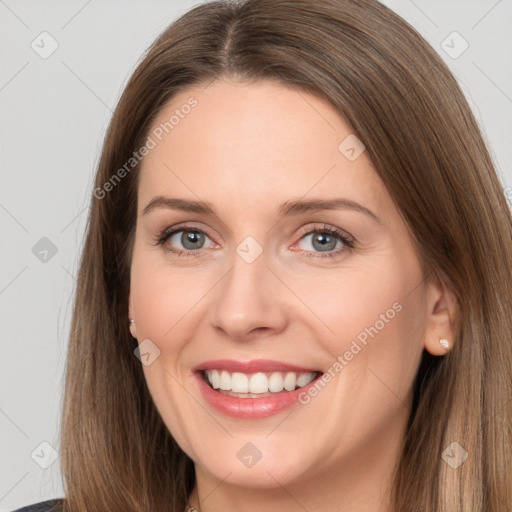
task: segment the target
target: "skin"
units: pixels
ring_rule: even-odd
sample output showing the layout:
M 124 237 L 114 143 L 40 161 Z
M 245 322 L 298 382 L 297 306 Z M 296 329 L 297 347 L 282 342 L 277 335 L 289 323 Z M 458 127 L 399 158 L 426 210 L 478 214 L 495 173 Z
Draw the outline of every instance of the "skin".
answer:
M 195 464 L 197 482 L 189 500 L 198 511 L 348 511 L 389 512 L 390 485 L 411 406 L 412 386 L 424 347 L 434 355 L 446 354 L 438 339 L 453 340 L 454 301 L 451 293 L 441 281 L 426 282 L 407 227 L 365 151 L 352 162 L 337 147 L 353 130 L 331 106 L 317 97 L 272 81 L 245 83 L 221 79 L 211 84 L 192 87 L 174 97 L 154 122 L 153 128 L 164 122 L 192 96 L 199 102 L 142 161 L 138 195 L 138 215 L 131 271 L 129 310 L 132 334 L 140 343 L 148 338 L 160 349 L 160 356 L 143 369 L 151 395 L 168 429 Z M 396 302 L 402 307 L 357 354 L 310 402 L 261 420 L 234 419 L 223 415 L 206 404 L 191 374 L 191 368 L 207 360 L 221 358 L 244 360 L 267 358 L 327 371 L 366 327 L 373 326 Z M 348 198 L 371 210 L 381 221 L 353 209 L 323 210 L 280 218 L 275 211 L 286 200 L 314 198 Z M 143 215 L 144 207 L 157 195 L 212 202 L 217 213 L 216 217 L 161 207 Z M 311 231 L 318 224 L 339 228 L 356 239 L 352 249 L 336 238 L 324 251 L 339 254 L 328 259 Z M 183 246 L 181 232 L 161 245 L 154 245 L 162 230 L 185 222 L 206 234 L 204 240 Z M 235 250 L 248 235 L 255 239 L 264 252 L 249 264 Z M 250 469 L 239 461 L 237 452 L 250 441 L 263 455 Z M 193 252 L 188 258 L 165 251 L 165 246 Z

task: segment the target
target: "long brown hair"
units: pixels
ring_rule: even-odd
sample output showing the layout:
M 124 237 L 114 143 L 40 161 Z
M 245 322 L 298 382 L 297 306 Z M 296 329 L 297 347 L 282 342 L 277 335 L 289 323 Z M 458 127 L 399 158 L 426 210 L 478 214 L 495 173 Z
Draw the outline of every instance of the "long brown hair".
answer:
M 141 363 L 134 354 L 137 343 L 128 329 L 128 304 L 131 253 L 136 221 L 138 164 L 112 178 L 145 142 L 153 120 L 177 91 L 225 76 L 250 81 L 262 79 L 274 80 L 324 98 L 346 119 L 365 146 L 368 154 L 409 228 L 428 279 L 438 275 L 454 293 L 457 301 L 458 330 L 453 349 L 444 357 L 434 357 L 425 352 L 416 379 L 414 401 L 402 453 L 394 481 L 394 511 L 399 512 L 499 512 L 512 509 L 512 432 L 510 399 L 512 395 L 512 219 L 503 190 L 474 116 L 459 86 L 442 59 L 410 25 L 376 0 L 245 0 L 208 2 L 195 7 L 170 25 L 151 46 L 126 85 L 110 124 L 99 162 L 78 278 L 68 353 L 61 433 L 61 460 L 67 512 L 182 511 L 195 480 L 193 463 L 176 443 L 155 408 L 144 379 Z M 454 469 L 442 459 L 443 451 L 455 441 L 469 453 L 463 464 Z

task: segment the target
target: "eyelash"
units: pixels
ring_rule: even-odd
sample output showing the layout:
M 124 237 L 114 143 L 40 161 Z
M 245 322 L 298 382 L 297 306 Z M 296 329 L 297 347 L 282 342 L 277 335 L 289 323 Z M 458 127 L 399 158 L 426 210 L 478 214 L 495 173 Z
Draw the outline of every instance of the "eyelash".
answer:
M 316 225 L 311 229 L 302 234 L 299 241 L 307 235 L 320 233 L 322 234 L 327 233 L 336 236 L 345 245 L 340 249 L 322 254 L 318 252 L 301 250 L 304 256 L 312 258 L 326 258 L 338 256 L 343 252 L 353 249 L 355 245 L 353 238 L 341 230 L 325 224 L 320 225 Z M 203 234 L 211 238 L 207 233 L 200 229 L 189 225 L 179 225 L 172 228 L 167 228 L 157 235 L 155 245 L 159 246 L 161 245 L 166 252 L 171 253 L 179 257 L 189 257 L 201 251 L 202 249 L 190 251 L 175 249 L 164 245 L 171 236 L 182 231 Z

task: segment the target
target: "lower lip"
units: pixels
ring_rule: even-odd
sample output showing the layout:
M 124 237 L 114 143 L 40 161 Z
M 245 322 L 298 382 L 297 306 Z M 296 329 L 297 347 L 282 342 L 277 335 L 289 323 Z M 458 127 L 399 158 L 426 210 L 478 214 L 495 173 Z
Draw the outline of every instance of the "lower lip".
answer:
M 225 395 L 211 388 L 206 382 L 203 377 L 202 372 L 195 372 L 194 375 L 198 382 L 199 387 L 206 401 L 216 410 L 228 416 L 240 419 L 261 419 L 271 416 L 291 407 L 298 403 L 298 398 L 301 393 L 307 392 L 308 388 L 314 385 L 322 375 L 321 373 L 312 381 L 307 385 L 290 392 L 280 393 L 275 396 L 258 398 L 239 398 Z

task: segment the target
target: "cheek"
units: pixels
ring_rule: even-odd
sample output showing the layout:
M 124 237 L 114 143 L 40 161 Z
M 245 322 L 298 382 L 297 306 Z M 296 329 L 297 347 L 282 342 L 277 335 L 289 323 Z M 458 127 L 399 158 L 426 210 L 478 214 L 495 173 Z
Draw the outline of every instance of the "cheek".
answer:
M 185 420 L 194 414 L 194 403 L 183 390 L 182 383 L 186 381 L 185 370 L 189 365 L 183 361 L 183 353 L 190 338 L 191 322 L 197 322 L 195 304 L 204 293 L 195 285 L 189 285 L 194 282 L 189 273 L 172 271 L 162 265 L 163 258 L 156 259 L 154 251 L 148 252 L 135 250 L 132 262 L 130 297 L 137 326 L 137 337 L 139 344 L 148 339 L 158 347 L 159 354 L 151 364 L 142 366 L 147 385 L 155 405 L 167 427 L 181 446 L 190 450 L 189 435 L 190 427 Z
M 381 258 L 370 266 L 366 260 L 364 268 L 358 269 L 352 268 L 332 283 L 337 292 L 330 291 L 324 307 L 316 311 L 330 327 L 329 334 L 319 339 L 332 358 L 332 362 L 326 372 L 333 376 L 326 386 L 327 391 L 319 393 L 318 406 L 329 409 L 329 415 L 324 419 L 326 430 L 341 432 L 356 445 L 367 443 L 369 439 L 379 439 L 386 426 L 397 425 L 396 420 L 406 414 L 412 387 L 422 351 L 422 331 L 424 320 L 424 303 L 421 270 L 414 258 L 401 259 L 390 251 L 388 258 Z
M 396 401 L 396 397 L 405 402 L 416 373 L 422 351 L 425 314 L 424 289 L 421 268 L 414 252 L 398 254 L 390 252 L 387 257 L 382 257 L 371 266 L 366 260 L 364 269 L 352 268 L 340 277 L 333 281 L 329 299 L 319 314 L 331 330 L 331 335 L 326 337 L 326 347 L 340 365 L 335 365 L 334 372 L 343 376 L 337 380 L 342 388 L 354 398 L 378 409 L 389 400 Z
M 131 276 L 130 296 L 137 325 L 137 336 L 139 340 L 146 338 L 161 340 L 180 339 L 175 336 L 175 331 L 179 330 L 183 322 L 188 322 L 194 316 L 195 310 L 194 305 L 198 303 L 204 295 L 207 284 L 203 278 L 198 276 L 194 270 L 188 269 L 171 268 L 162 256 L 153 253 L 147 254 L 140 250 L 140 254 L 134 253 Z

